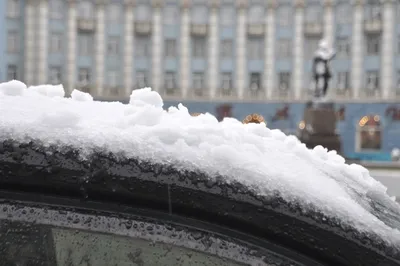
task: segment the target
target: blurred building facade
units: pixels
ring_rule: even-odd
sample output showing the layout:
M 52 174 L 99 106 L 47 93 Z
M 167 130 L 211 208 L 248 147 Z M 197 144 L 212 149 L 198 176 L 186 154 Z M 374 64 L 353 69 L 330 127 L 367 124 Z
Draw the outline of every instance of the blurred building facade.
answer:
M 162 94 L 168 105 L 179 101 L 187 104 L 196 112 L 206 112 L 216 113 L 221 102 L 231 105 L 234 116 L 242 120 L 248 113 L 257 112 L 263 115 L 270 126 L 292 131 L 301 127 L 301 117 L 305 102 L 310 98 L 311 70 L 311 61 L 319 39 L 325 38 L 336 47 L 337 55 L 331 64 L 334 76 L 330 84 L 330 94 L 338 103 L 338 115 L 345 108 L 344 120 L 340 126 L 348 153 L 361 151 L 390 153 L 389 149 L 400 145 L 400 138 L 396 138 L 400 132 L 400 106 L 394 103 L 400 102 L 400 2 L 392 0 L 168 0 L 0 0 L 0 79 L 0 81 L 19 79 L 30 85 L 48 83 L 57 84 L 62 83 L 67 91 L 77 88 L 89 92 L 96 97 L 107 99 L 125 99 L 132 89 L 150 86 Z M 360 138 L 373 136 L 370 129 L 369 134 L 357 133 L 360 129 L 373 127 L 380 132 L 376 137 L 383 145 L 368 144 L 368 148 L 363 149 Z M 370 122 L 362 122 L 365 116 Z M 379 123 L 372 124 L 378 117 Z
M 2 53 L 1 80 L 18 78 L 29 84 L 48 83 L 62 83 L 70 90 L 75 87 L 84 87 L 95 95 L 120 97 L 125 96 L 132 89 L 148 85 L 170 98 L 181 99 L 284 100 L 304 100 L 310 95 L 311 69 L 311 59 L 320 38 L 327 38 L 337 49 L 337 57 L 332 63 L 335 76 L 331 83 L 333 93 L 339 98 L 354 99 L 392 100 L 395 96 L 400 98 L 400 59 L 400 18 L 398 1 L 389 0 L 379 1 L 356 0 L 352 1 L 328 0 L 132 0 L 5 0 L 1 9 L 3 38 L 1 42 Z

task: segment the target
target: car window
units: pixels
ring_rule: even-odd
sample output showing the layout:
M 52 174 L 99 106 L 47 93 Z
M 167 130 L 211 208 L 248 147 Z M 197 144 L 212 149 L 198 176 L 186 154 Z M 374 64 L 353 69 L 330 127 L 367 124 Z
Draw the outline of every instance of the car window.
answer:
M 0 222 L 2 228 L 7 230 L 2 238 L 0 243 L 2 254 L 6 254 L 7 266 L 18 265 L 89 265 L 93 266 L 108 265 L 163 265 L 167 266 L 182 265 L 200 265 L 204 266 L 213 265 L 246 265 L 237 262 L 209 254 L 170 244 L 159 242 L 151 241 L 133 237 L 126 237 L 113 234 L 108 234 L 91 231 L 67 228 L 61 228 L 45 225 L 41 225 L 19 222 L 8 222 L 4 220 Z
M 167 266 L 182 265 L 202 265 L 206 266 L 210 265 L 245 265 L 237 262 L 205 253 L 199 252 L 186 248 L 160 242 L 155 242 L 151 241 L 108 234 L 102 234 L 94 232 L 70 229 L 54 228 L 51 231 L 56 251 L 56 257 L 57 265 L 61 265 L 65 262 L 70 261 L 74 265 L 80 265 L 84 264 L 91 265 L 163 265 Z
M 285 262 L 293 266 L 300 265 L 292 260 L 278 254 L 256 246 L 250 245 L 230 237 L 179 224 L 168 223 L 161 219 L 153 219 L 135 216 L 130 219 L 120 214 L 110 214 L 109 216 L 76 212 L 72 209 L 64 210 L 55 210 L 48 206 L 38 207 L 29 207 L 20 203 L 18 205 L 0 204 L 0 254 L 6 254 L 5 259 L 7 266 L 34 266 L 38 265 L 75 266 L 81 265 L 96 266 L 114 266 L 137 265 L 146 266 L 161 265 L 165 266 L 186 265 L 190 266 L 233 265 L 263 265 L 267 266 Z

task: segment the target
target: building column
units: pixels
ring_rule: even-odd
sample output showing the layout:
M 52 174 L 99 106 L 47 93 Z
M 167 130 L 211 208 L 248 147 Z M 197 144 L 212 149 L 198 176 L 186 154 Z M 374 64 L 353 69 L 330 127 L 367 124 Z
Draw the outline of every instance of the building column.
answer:
M 264 84 L 265 94 L 267 97 L 267 99 L 271 99 L 273 97 L 273 93 L 275 89 L 275 38 L 276 24 L 275 19 L 277 4 L 277 0 L 269 0 L 268 5 L 267 14 L 265 20 L 265 36 L 266 36 L 264 52 Z
M 334 1 L 336 0 L 325 0 L 324 15 L 324 37 L 327 42 L 333 47 L 334 46 L 335 38 L 334 29 L 335 25 L 334 12 Z
M 95 21 L 96 19 L 95 36 L 95 75 L 96 79 L 95 86 L 96 95 L 101 96 L 103 95 L 104 83 L 104 69 L 105 53 L 105 5 L 107 4 L 107 0 L 99 0 L 96 2 Z
M 191 70 L 190 59 L 189 49 L 190 41 L 190 19 L 189 10 L 190 0 L 182 0 L 181 14 L 181 18 L 180 45 L 180 82 L 182 97 L 184 98 L 187 96 L 190 84 L 190 68 Z
M 38 62 L 37 80 L 38 84 L 44 84 L 48 83 L 47 77 L 48 69 L 48 59 L 47 61 L 48 55 L 48 29 L 49 15 L 48 1 L 44 0 L 39 1 L 39 13 L 38 17 L 39 23 L 38 44 L 38 48 L 37 52 L 38 56 Z
M 237 18 L 236 41 L 236 82 L 237 94 L 239 99 L 243 99 L 245 91 L 246 85 L 246 72 L 247 68 L 246 51 L 246 43 L 247 37 L 246 39 L 247 11 L 247 0 L 237 0 Z
M 363 58 L 364 44 L 363 40 L 364 40 L 363 35 L 364 11 L 363 0 L 355 0 L 354 3 L 353 21 L 352 38 L 351 55 L 352 53 L 351 74 L 351 84 L 352 94 L 353 98 L 358 99 L 361 95 L 361 91 L 363 84 L 362 79 L 363 81 Z
M 25 21 L 24 56 L 24 80 L 27 85 L 33 85 L 35 80 L 34 76 L 35 58 L 35 42 L 36 38 L 35 29 L 35 10 L 34 1 L 28 0 L 25 6 Z
M 152 22 L 152 58 L 152 89 L 156 91 L 160 92 L 162 81 L 163 72 L 164 68 L 162 59 L 163 45 L 162 22 L 162 14 L 161 10 L 162 6 L 162 0 L 153 0 L 152 5 L 153 3 Z
M 209 95 L 211 99 L 215 97 L 218 87 L 219 67 L 218 69 L 219 55 L 219 34 L 218 36 L 219 23 L 218 12 L 219 0 L 211 0 L 211 4 L 210 8 L 211 10 L 210 15 L 210 19 L 209 23 L 210 33 L 208 43 L 208 77 Z
M 395 4 L 393 0 L 386 0 L 382 3 L 383 7 L 383 15 L 382 19 L 383 27 L 382 45 L 381 66 L 381 81 L 382 99 L 389 99 L 394 91 L 393 82 L 393 60 L 394 52 L 393 41 L 395 17 L 394 14 L 395 10 Z
M 124 51 L 123 55 L 124 65 L 123 71 L 124 79 L 125 94 L 129 96 L 133 88 L 133 77 L 132 79 L 133 71 L 133 56 L 134 34 L 134 0 L 125 0 L 124 3 Z
M 75 87 L 76 83 L 76 56 L 77 34 L 77 15 L 76 0 L 68 0 L 68 10 L 67 33 L 67 57 L 66 76 L 67 85 L 66 89 L 67 93 L 71 93 Z
M 296 0 L 295 3 L 294 25 L 295 29 L 294 35 L 293 50 L 294 60 L 293 67 L 293 71 L 292 86 L 295 99 L 299 99 L 302 97 L 303 87 L 304 65 L 304 10 L 305 4 L 304 0 Z

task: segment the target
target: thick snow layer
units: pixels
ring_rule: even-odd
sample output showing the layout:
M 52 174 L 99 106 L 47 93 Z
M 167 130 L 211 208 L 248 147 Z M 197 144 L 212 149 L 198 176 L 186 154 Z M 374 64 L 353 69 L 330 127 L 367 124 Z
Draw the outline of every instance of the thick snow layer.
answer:
M 148 88 L 132 92 L 129 104 L 92 101 L 91 97 L 78 91 L 73 92 L 72 98 L 52 97 L 56 95 L 61 96 L 60 87 L 44 87 L 26 88 L 25 84 L 14 81 L 0 84 L 0 88 L 4 93 L 0 94 L 0 141 L 11 137 L 22 142 L 37 139 L 46 144 L 69 145 L 81 149 L 83 155 L 87 155 L 94 150 L 100 149 L 123 154 L 127 156 L 162 163 L 174 164 L 177 168 L 199 170 L 207 173 L 212 177 L 218 174 L 226 177 L 227 182 L 238 181 L 252 188 L 259 194 L 268 196 L 277 191 L 289 201 L 301 202 L 305 208 L 313 208 L 323 212 L 329 216 L 338 218 L 362 231 L 373 231 L 396 246 L 400 246 L 400 231 L 392 228 L 374 215 L 369 203 L 371 197 L 378 199 L 386 208 L 398 211 L 398 207 L 386 193 L 386 187 L 371 177 L 366 169 L 358 165 L 346 165 L 342 157 L 319 146 L 312 150 L 307 149 L 295 136 L 287 136 L 278 130 L 271 130 L 261 124 L 243 124 L 232 117 L 220 122 L 210 114 L 191 116 L 187 108 L 182 105 L 163 110 L 163 101 L 159 94 Z

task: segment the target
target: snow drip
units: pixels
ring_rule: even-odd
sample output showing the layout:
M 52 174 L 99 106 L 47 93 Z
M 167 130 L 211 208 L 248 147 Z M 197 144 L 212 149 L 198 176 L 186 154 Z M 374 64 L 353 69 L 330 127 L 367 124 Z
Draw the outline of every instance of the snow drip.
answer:
M 62 85 L 54 86 L 48 85 L 28 87 L 18 80 L 0 84 L 0 141 L 12 138 L 19 142 L 25 143 L 34 140 L 39 141 L 45 145 L 70 146 L 80 150 L 83 157 L 88 156 L 95 151 L 106 151 L 145 161 L 173 165 L 176 169 L 202 171 L 212 178 L 218 175 L 225 177 L 227 183 L 235 181 L 250 187 L 263 196 L 270 196 L 277 192 L 289 202 L 298 202 L 305 208 L 311 208 L 322 212 L 328 216 L 338 218 L 364 232 L 374 232 L 393 245 L 400 246 L 400 232 L 386 223 L 375 214 L 371 205 L 371 196 L 391 212 L 400 213 L 398 205 L 386 193 L 387 188 L 371 177 L 367 169 L 357 164 L 347 165 L 343 157 L 333 151 L 329 152 L 320 146 L 310 150 L 294 136 L 287 136 L 279 130 L 272 130 L 261 124 L 244 124 L 233 118 L 227 118 L 220 122 L 212 115 L 207 113 L 192 117 L 187 108 L 181 104 L 164 111 L 162 96 L 148 88 L 132 91 L 129 104 L 123 104 L 119 102 L 102 102 L 94 101 L 92 95 L 76 90 L 72 91 L 71 98 L 64 98 L 65 93 Z

